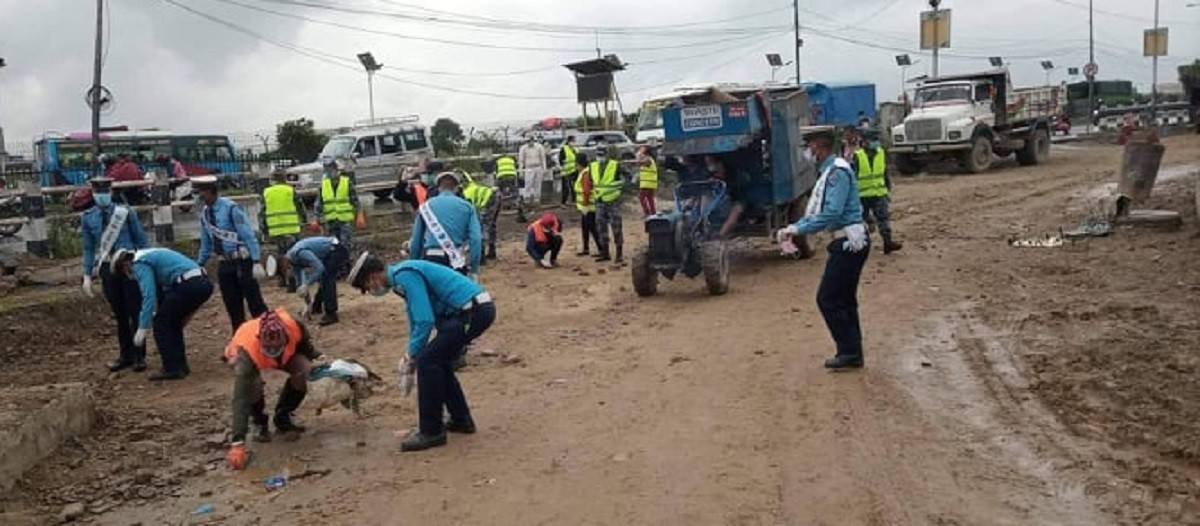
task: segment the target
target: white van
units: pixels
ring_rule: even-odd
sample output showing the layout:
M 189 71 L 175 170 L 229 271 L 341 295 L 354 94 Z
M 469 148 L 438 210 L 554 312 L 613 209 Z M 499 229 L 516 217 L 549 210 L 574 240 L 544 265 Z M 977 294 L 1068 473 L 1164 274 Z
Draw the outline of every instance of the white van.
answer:
M 316 162 L 291 167 L 287 171 L 288 180 L 299 188 L 311 188 L 319 184 L 322 173 L 321 159 L 329 157 L 339 160 L 353 160 L 356 186 L 381 182 L 396 183 L 399 168 L 416 165 L 424 158 L 432 157 L 433 151 L 429 141 L 428 130 L 415 115 L 408 117 L 376 119 L 374 123 L 358 123 L 353 127 L 331 137 L 325 145 Z M 373 192 L 378 196 L 388 196 L 392 192 L 390 188 Z

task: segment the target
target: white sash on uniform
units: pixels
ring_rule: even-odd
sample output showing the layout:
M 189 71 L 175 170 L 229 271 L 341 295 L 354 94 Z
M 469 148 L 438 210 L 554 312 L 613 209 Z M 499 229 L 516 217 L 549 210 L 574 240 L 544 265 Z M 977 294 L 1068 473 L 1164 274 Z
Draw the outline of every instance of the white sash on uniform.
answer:
M 418 210 L 427 227 L 432 234 L 439 245 L 450 260 L 451 267 L 457 270 L 466 267 L 467 263 L 465 258 L 459 247 L 455 246 L 453 241 L 444 229 L 430 208 L 427 203 L 420 206 Z
M 207 215 L 208 207 L 206 207 L 200 214 L 201 223 L 206 230 L 215 238 L 221 241 L 238 244 L 242 244 L 238 232 L 221 229 L 207 219 Z M 224 250 L 217 250 L 218 254 Z
M 124 206 L 114 206 L 108 224 L 102 234 L 99 249 L 97 252 L 93 269 L 93 276 L 98 275 L 100 266 L 106 262 L 119 237 L 119 234 L 128 217 L 129 209 Z

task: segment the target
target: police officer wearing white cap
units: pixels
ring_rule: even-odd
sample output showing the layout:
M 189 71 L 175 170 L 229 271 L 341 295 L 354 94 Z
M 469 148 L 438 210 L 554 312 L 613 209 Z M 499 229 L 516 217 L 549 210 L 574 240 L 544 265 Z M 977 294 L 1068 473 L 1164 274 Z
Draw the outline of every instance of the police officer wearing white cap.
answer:
M 794 236 L 831 232 L 834 238 L 827 247 L 828 257 L 817 295 L 817 303 L 836 345 L 836 355 L 825 362 L 825 367 L 831 369 L 859 368 L 864 365 L 862 336 L 856 296 L 861 273 L 869 254 L 869 238 L 863 220 L 863 213 L 852 167 L 833 152 L 833 126 L 814 126 L 801 129 L 811 155 L 818 166 L 820 176 L 810 196 L 805 216 L 796 223 L 778 231 L 775 237 L 782 242 Z
M 223 301 L 234 332 L 245 321 L 247 308 L 251 317 L 256 318 L 268 310 L 262 295 L 258 280 L 265 276 L 265 270 L 260 263 L 260 246 L 251 223 L 242 207 L 230 199 L 218 197 L 216 176 L 192 177 L 192 183 L 203 206 L 200 211 L 200 247 L 197 262 L 202 268 L 215 251 L 219 259 L 217 278 Z
M 115 251 L 143 249 L 150 247 L 150 242 L 140 222 L 137 212 L 126 206 L 113 203 L 112 180 L 104 177 L 96 177 L 90 180 L 94 206 L 84 212 L 81 219 L 80 230 L 83 247 L 83 291 L 89 298 L 94 295 L 92 282 L 95 277 L 100 278 L 104 296 L 116 320 L 119 355 L 116 360 L 108 364 L 108 369 L 113 372 L 132 367 L 137 373 L 146 369 L 144 345 L 134 345 L 134 336 L 138 326 L 138 314 L 142 299 L 136 282 L 124 275 L 113 272 L 110 257 Z
M 409 247 L 411 259 L 420 259 L 439 263 L 471 276 L 478 275 L 482 254 L 482 233 L 479 219 L 474 207 L 471 203 L 456 195 L 459 185 L 457 173 L 444 171 L 436 177 L 438 194 L 419 207 L 415 220 Z

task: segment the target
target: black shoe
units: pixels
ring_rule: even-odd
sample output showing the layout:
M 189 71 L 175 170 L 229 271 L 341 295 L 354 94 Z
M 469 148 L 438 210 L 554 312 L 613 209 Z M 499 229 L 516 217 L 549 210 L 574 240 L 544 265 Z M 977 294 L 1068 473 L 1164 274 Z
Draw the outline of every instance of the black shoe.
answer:
M 495 246 L 490 246 L 485 256 L 485 259 L 493 260 L 497 260 L 497 254 Z
M 322 317 L 318 322 L 318 326 L 326 326 L 334 324 L 340 322 L 339 318 L 337 314 L 329 313 L 325 313 Z
M 277 433 L 284 434 L 303 433 L 307 431 L 307 427 L 293 421 L 290 414 L 281 414 L 277 413 L 275 417 L 275 428 Z
M 252 427 L 251 437 L 254 442 L 261 443 L 268 443 L 272 441 L 272 435 L 264 418 L 264 424 L 252 424 L 251 429 Z
M 465 368 L 468 364 L 466 357 L 466 353 L 462 353 L 452 364 L 452 369 L 457 372 Z
M 589 250 L 582 250 L 584 251 L 577 252 L 576 255 L 580 257 L 585 256 L 590 256 L 591 254 Z
M 127 368 L 133 367 L 134 363 L 120 360 L 115 360 L 107 364 L 107 368 L 109 372 L 117 372 L 123 370 Z
M 550 262 L 550 266 L 553 268 L 557 268 L 559 265 L 557 259 L 552 259 Z
M 607 262 L 612 260 L 610 256 L 607 254 L 602 253 L 594 258 L 594 261 L 599 262 Z
M 884 254 L 889 254 L 901 250 L 904 246 L 898 242 L 886 242 L 883 248 Z
M 465 422 L 456 422 L 452 420 L 448 420 L 445 424 L 445 430 L 450 433 L 471 434 L 476 433 L 476 426 L 472 419 L 468 418 Z
M 431 436 L 426 435 L 418 431 L 410 434 L 401 444 L 401 452 L 407 452 L 420 451 L 432 448 L 446 445 L 447 441 L 447 437 L 445 432 Z
M 853 368 L 862 368 L 864 364 L 863 356 L 839 355 L 825 361 L 825 368 L 833 370 L 839 370 Z
M 150 375 L 148 378 L 149 381 L 157 382 L 158 381 L 166 381 L 181 380 L 187 377 L 187 373 L 182 371 L 170 372 L 164 371 L 160 371 Z
M 132 370 L 138 373 L 145 371 L 147 368 L 147 363 L 143 360 L 138 360 L 133 363 Z

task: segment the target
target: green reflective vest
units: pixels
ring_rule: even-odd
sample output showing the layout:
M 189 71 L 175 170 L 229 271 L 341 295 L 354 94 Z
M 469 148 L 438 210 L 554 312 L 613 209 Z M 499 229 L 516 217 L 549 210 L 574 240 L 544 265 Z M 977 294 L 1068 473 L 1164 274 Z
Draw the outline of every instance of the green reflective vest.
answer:
M 618 175 L 618 162 L 610 159 L 606 161 L 602 171 L 599 161 L 593 161 L 590 165 L 589 169 L 593 179 L 593 193 L 595 201 L 605 203 L 611 203 L 620 198 L 623 184 Z
M 472 180 L 468 180 L 467 184 L 463 191 L 464 198 L 472 204 L 476 209 L 481 211 L 485 209 L 488 203 L 491 199 L 495 190 L 490 187 L 476 183 Z
M 512 156 L 504 155 L 496 160 L 496 179 L 513 178 L 518 176 L 517 162 Z
M 860 197 L 864 198 L 885 196 L 889 193 L 886 184 L 885 174 L 886 170 L 886 155 L 883 148 L 878 148 L 873 159 L 869 159 L 865 149 L 859 148 L 855 153 L 857 159 L 858 169 L 857 183 Z
M 277 183 L 270 186 L 263 191 L 263 202 L 266 227 L 266 236 L 271 237 L 300 234 L 301 229 L 301 222 L 300 213 L 296 208 L 294 187 L 285 183 Z
M 565 177 L 575 174 L 578 169 L 576 158 L 577 158 L 577 152 L 575 146 L 568 144 L 564 144 L 562 148 L 564 163 L 561 169 L 561 175 Z
M 321 186 L 321 195 L 323 211 L 325 221 L 339 221 L 345 223 L 351 223 L 355 218 L 355 212 L 350 197 L 350 178 L 341 174 L 338 178 L 338 185 L 335 191 L 332 184 L 333 178 L 323 178 Z
M 639 174 L 639 189 L 658 189 L 658 170 L 656 162 L 654 159 L 650 159 L 650 164 L 640 167 Z
M 574 184 L 575 203 L 579 211 L 585 213 L 595 211 L 595 201 L 594 197 L 586 195 L 584 186 L 585 178 L 590 179 L 590 169 L 580 174 Z M 587 203 L 585 206 L 585 199 Z

